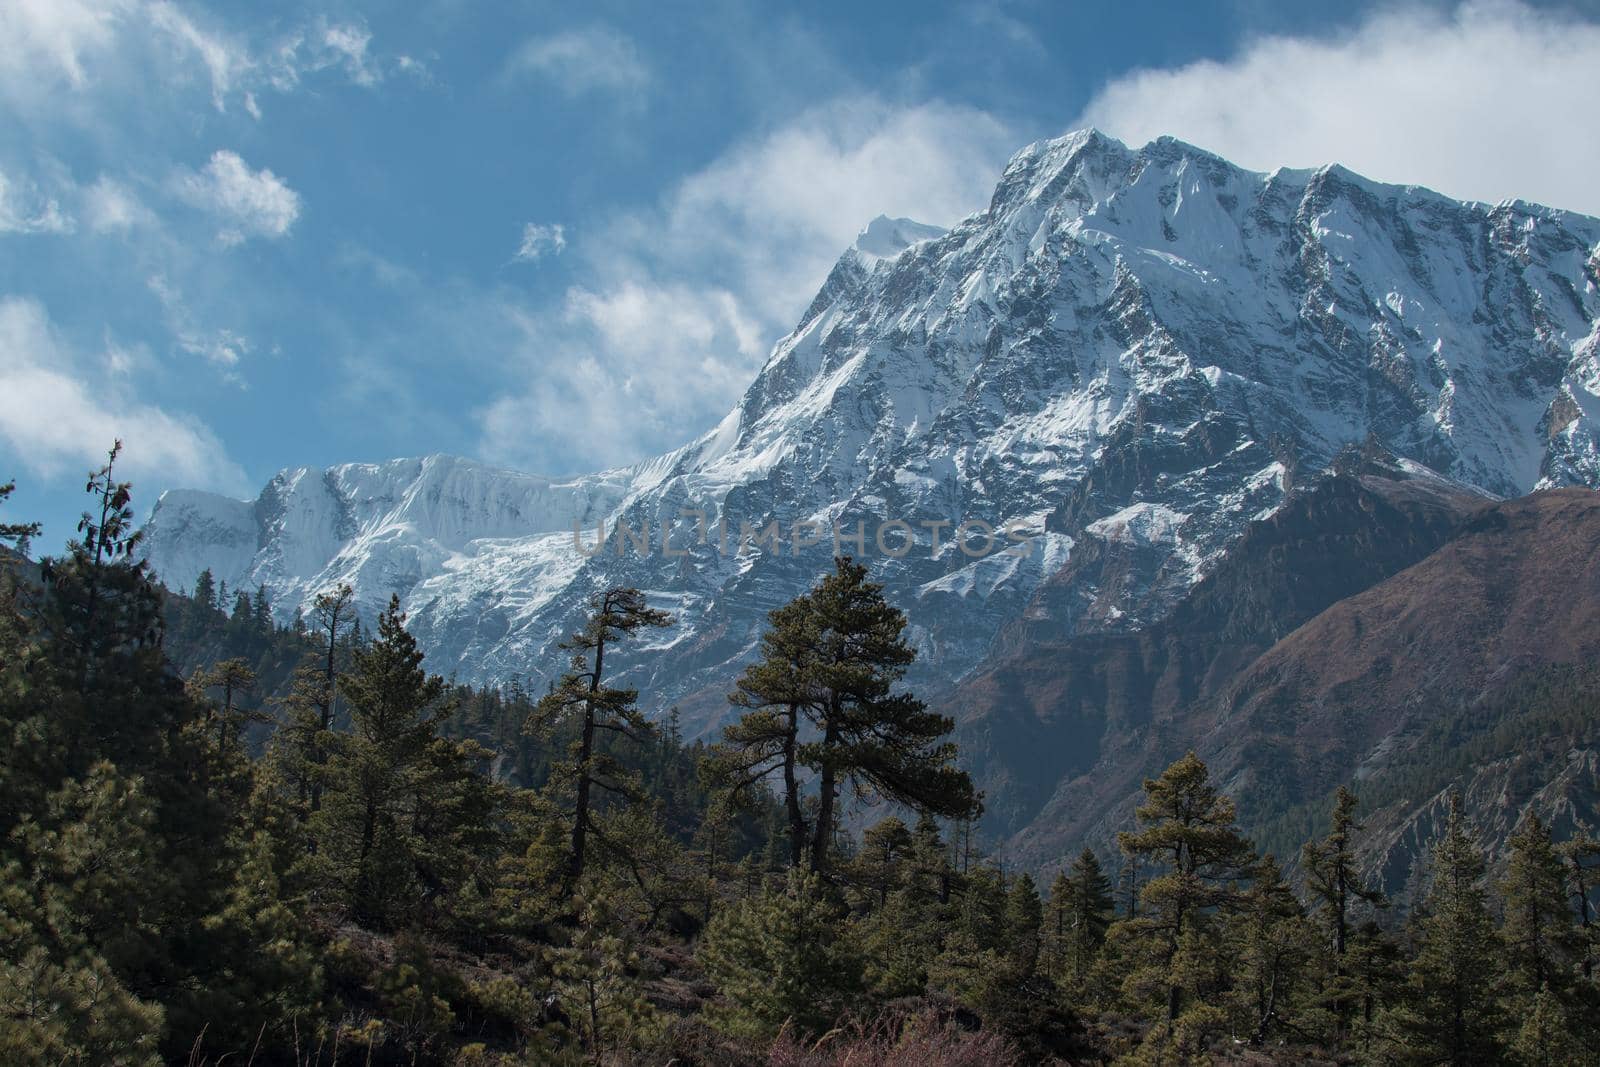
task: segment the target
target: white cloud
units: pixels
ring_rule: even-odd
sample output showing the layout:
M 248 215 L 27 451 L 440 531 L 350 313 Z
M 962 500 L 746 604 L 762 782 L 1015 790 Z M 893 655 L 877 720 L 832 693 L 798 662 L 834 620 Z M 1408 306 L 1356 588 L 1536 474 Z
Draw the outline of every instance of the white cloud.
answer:
M 192 204 L 214 215 L 221 225 L 217 238 L 225 245 L 237 244 L 250 237 L 281 238 L 287 234 L 300 213 L 300 195 L 269 169 L 252 170 L 237 153 L 218 149 L 201 171 L 182 174 L 178 180 L 179 193 Z
M 0 296 L 0 436 L 22 461 L 41 477 L 52 477 L 74 467 L 98 464 L 114 436 L 126 441 L 125 470 L 135 477 L 150 477 L 163 484 L 188 484 L 230 491 L 240 491 L 245 481 L 242 470 L 226 456 L 221 444 L 205 425 L 192 417 L 172 414 L 122 393 L 120 380 L 103 376 L 85 380 L 94 371 L 59 339 L 43 306 L 27 297 Z M 105 357 L 113 368 L 125 354 L 109 350 Z
M 320 19 L 282 38 L 262 61 L 270 85 L 279 92 L 293 91 L 305 76 L 333 69 L 340 70 L 351 83 L 366 88 L 376 88 L 385 78 L 385 62 L 372 55 L 369 50 L 373 36 L 363 22 L 333 23 Z M 410 56 L 400 56 L 394 62 L 394 69 L 415 76 L 421 65 Z
M 82 190 L 82 212 L 89 229 L 98 233 L 130 230 L 136 227 L 155 224 L 155 216 L 126 184 L 102 174 L 94 183 Z
M 191 355 L 198 355 L 226 371 L 236 366 L 252 348 L 249 339 L 230 329 L 202 329 L 196 322 L 195 317 L 185 302 L 182 294 L 165 276 L 155 275 L 147 279 L 147 286 L 160 302 L 165 312 L 168 325 L 180 349 Z
M 937 104 L 898 108 L 873 98 L 853 98 L 815 108 L 774 131 L 741 144 L 675 186 L 658 206 L 594 226 L 577 245 L 579 281 L 556 307 L 535 313 L 509 308 L 528 390 L 503 396 L 481 413 L 484 453 L 500 461 L 562 471 L 633 460 L 683 443 L 720 420 L 748 384 L 774 341 L 792 326 L 838 257 L 867 222 L 882 212 L 948 225 L 985 205 L 1004 160 L 1015 147 L 1016 135 L 983 111 Z
M 322 45 L 330 52 L 340 57 L 351 81 L 365 87 L 375 86 L 383 77 L 367 52 L 372 36 L 364 27 L 356 24 L 332 24 L 321 27 Z
M 1447 12 L 1422 7 L 1381 11 L 1341 38 L 1270 37 L 1256 40 L 1227 62 L 1200 62 L 1176 69 L 1141 71 L 1115 79 L 1096 95 L 1080 119 L 1136 145 L 1169 133 L 1257 170 L 1338 162 L 1376 179 L 1426 185 L 1456 197 L 1495 201 L 1515 197 L 1600 216 L 1600 111 L 1592 106 L 1600 63 L 1600 26 L 1565 13 L 1542 12 L 1511 2 L 1473 2 Z
M 213 108 L 223 113 L 236 98 L 253 118 L 261 118 L 260 95 L 265 90 L 292 92 L 306 76 L 336 70 L 350 83 L 369 89 L 378 86 L 390 68 L 425 80 L 426 70 L 415 58 L 378 56 L 371 51 L 372 36 L 361 21 L 333 22 L 322 16 L 298 25 L 269 40 L 249 40 L 220 26 L 200 9 L 166 0 L 5 0 L 0 5 L 0 93 L 56 116 L 62 109 L 58 89 L 63 84 L 86 99 L 103 87 L 106 95 L 135 85 L 143 96 L 152 85 L 182 86 L 199 79 L 208 84 Z
M 641 92 L 650 82 L 650 73 L 632 40 L 603 25 L 528 39 L 509 58 L 503 72 L 504 80 L 514 81 L 528 75 L 536 75 L 549 81 L 570 97 L 593 92 L 604 92 L 625 95 Z
M 254 64 L 247 50 L 243 45 L 220 34 L 204 30 L 168 0 L 155 0 L 143 6 L 142 20 L 166 38 L 166 43 L 191 52 L 200 59 L 208 74 L 211 85 L 213 106 L 219 111 L 225 111 L 227 98 L 237 84 L 246 78 Z
M 58 234 L 71 232 L 75 226 L 74 220 L 62 208 L 57 199 L 45 195 L 30 183 L 14 181 L 0 170 L 0 234 L 11 233 L 29 234 L 34 233 Z
M 547 252 L 558 255 L 565 250 L 567 243 L 563 224 L 542 224 L 526 223 L 523 228 L 520 244 L 512 259 L 518 261 L 535 261 Z
M 42 77 L 52 83 L 63 81 L 75 88 L 84 88 L 90 81 L 88 66 L 95 55 L 106 51 L 113 43 L 118 22 L 135 7 L 133 0 L 9 0 L 0 6 L 0 74 L 14 85 Z

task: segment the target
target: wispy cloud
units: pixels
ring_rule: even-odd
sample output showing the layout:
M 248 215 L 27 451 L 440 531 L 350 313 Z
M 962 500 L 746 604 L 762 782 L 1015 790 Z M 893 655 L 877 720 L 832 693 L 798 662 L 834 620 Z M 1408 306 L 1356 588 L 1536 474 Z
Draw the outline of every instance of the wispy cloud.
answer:
M 83 88 L 90 83 L 90 67 L 96 57 L 105 53 L 113 43 L 120 22 L 137 7 L 135 0 L 11 0 L 0 6 L 0 75 L 13 82 L 45 76 L 52 82 L 63 81 L 75 88 Z
M 126 183 L 106 175 L 101 175 L 95 182 L 81 190 L 82 211 L 89 229 L 97 233 L 123 232 L 142 226 L 155 224 L 156 219 L 153 213 Z
M 83 95 L 105 83 L 180 86 L 202 78 L 209 89 L 213 109 L 223 113 L 235 102 L 254 117 L 261 118 L 260 96 L 267 91 L 292 92 L 310 75 L 336 71 L 349 83 L 366 88 L 376 88 L 391 70 L 427 80 L 427 68 L 413 57 L 375 55 L 370 32 L 361 20 L 333 21 L 322 15 L 260 42 L 232 32 L 197 9 L 167 0 L 9 0 L 0 6 L 0 92 L 36 107 L 51 107 L 61 86 Z
M 856 233 L 880 212 L 946 225 L 983 206 L 1017 135 L 981 110 L 937 104 L 903 107 L 859 96 L 816 107 L 777 129 L 741 143 L 676 185 L 659 205 L 599 224 L 576 246 L 578 280 L 554 308 L 502 307 L 528 388 L 504 394 L 480 412 L 483 453 L 496 460 L 555 472 L 630 461 L 685 442 L 720 419 L 747 385 L 775 340 L 788 329 Z
M 558 255 L 568 247 L 563 224 L 536 224 L 531 222 L 524 225 L 519 246 L 513 256 L 514 261 L 525 262 L 535 261 L 547 253 Z
M 1331 38 L 1269 37 L 1255 40 L 1226 62 L 1200 62 L 1174 69 L 1140 71 L 1113 80 L 1098 93 L 1080 118 L 1134 144 L 1169 133 L 1257 169 L 1339 162 L 1377 179 L 1427 185 L 1452 196 L 1494 201 L 1516 197 L 1600 215 L 1600 111 L 1579 102 L 1593 97 L 1600 60 L 1600 26 L 1567 13 L 1498 0 L 1465 4 L 1451 11 L 1425 7 L 1380 10 L 1347 35 Z
M 250 237 L 281 238 L 287 234 L 300 213 L 301 197 L 278 176 L 268 169 L 252 170 L 236 152 L 218 149 L 201 171 L 182 173 L 178 179 L 178 190 L 187 201 L 213 215 L 219 222 L 218 240 L 225 245 L 236 245 Z
M 392 70 L 419 77 L 426 75 L 426 68 L 411 56 L 399 56 L 391 61 L 377 57 L 371 51 L 372 34 L 362 21 L 336 22 L 320 19 L 279 40 L 260 62 L 271 85 L 280 92 L 292 91 L 306 75 L 337 69 L 353 84 L 366 88 L 376 88 Z
M 166 276 L 157 274 L 147 279 L 147 286 L 162 306 L 166 320 L 179 349 L 191 355 L 199 356 L 223 370 L 232 379 L 231 371 L 252 348 L 248 338 L 231 329 L 203 329 L 178 289 Z
M 140 13 L 142 21 L 166 38 L 164 44 L 198 57 L 210 77 L 213 106 L 219 111 L 225 111 L 228 96 L 247 79 L 255 64 L 244 45 L 220 33 L 205 29 L 168 0 L 154 0 L 146 4 Z
M 99 461 L 113 436 L 127 442 L 126 469 L 133 475 L 153 477 L 159 484 L 190 484 L 232 491 L 243 488 L 243 471 L 229 459 L 217 437 L 199 420 L 154 406 L 125 393 L 119 376 L 90 378 L 95 373 L 88 360 L 69 348 L 58 336 L 43 305 L 31 299 L 3 295 L 0 299 L 0 436 L 37 475 L 49 478 L 75 466 L 88 466 Z M 106 353 L 106 360 L 113 369 L 127 353 L 117 350 Z
M 0 170 L 0 233 L 38 233 L 57 234 L 71 232 L 75 227 L 75 223 L 56 198 L 46 195 L 31 183 L 12 179 L 4 172 Z
M 650 82 L 650 72 L 631 39 L 607 27 L 593 26 L 527 40 L 511 54 L 504 68 L 503 79 L 511 83 L 530 76 L 542 78 L 570 97 L 597 92 L 629 95 L 640 93 Z

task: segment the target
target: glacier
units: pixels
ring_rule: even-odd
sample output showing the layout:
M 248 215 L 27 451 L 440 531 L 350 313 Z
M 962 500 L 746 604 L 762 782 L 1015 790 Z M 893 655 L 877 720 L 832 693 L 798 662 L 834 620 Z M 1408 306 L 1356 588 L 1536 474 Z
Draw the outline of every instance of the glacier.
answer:
M 918 531 L 919 547 L 896 560 L 865 545 L 875 575 L 908 615 L 920 659 L 912 683 L 937 692 L 973 669 L 1007 620 L 1044 612 L 1063 634 L 1136 628 L 1161 618 L 1245 529 L 1322 475 L 1344 447 L 1373 442 L 1412 465 L 1494 497 L 1600 480 L 1600 220 L 1516 201 L 1487 206 L 1366 179 L 1339 166 L 1255 173 L 1170 137 L 1134 149 L 1091 129 L 1024 147 L 1006 166 L 988 206 L 948 230 L 881 216 L 866 227 L 729 415 L 695 442 L 632 466 L 563 480 L 497 469 L 451 456 L 281 471 L 252 502 L 183 489 L 163 493 L 148 524 L 146 556 L 163 582 L 187 590 L 203 567 L 233 588 L 267 588 L 282 619 L 338 581 L 352 584 L 366 613 L 398 594 L 433 669 L 469 682 L 541 684 L 565 664 L 557 643 L 578 623 L 589 593 L 615 583 L 638 586 L 679 621 L 620 665 L 653 710 L 677 706 L 689 733 L 715 729 L 768 611 L 810 585 L 828 565 L 834 543 L 726 549 L 697 524 L 853 527 L 901 519 Z M 962 552 L 949 533 L 965 519 L 1030 530 L 1026 554 Z M 652 531 L 648 552 L 617 538 L 592 557 L 581 548 L 620 526 Z

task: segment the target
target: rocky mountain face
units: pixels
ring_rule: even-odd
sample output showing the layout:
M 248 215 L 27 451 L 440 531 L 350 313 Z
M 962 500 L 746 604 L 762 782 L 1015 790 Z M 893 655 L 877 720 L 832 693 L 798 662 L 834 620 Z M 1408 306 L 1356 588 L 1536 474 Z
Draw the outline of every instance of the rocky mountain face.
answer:
M 1030 857 L 1095 833 L 1075 804 L 1127 796 L 1174 719 L 1202 707 L 1236 709 L 1216 730 L 1271 722 L 1339 687 L 1332 674 L 1240 674 L 1329 607 L 1428 558 L 1493 501 L 1547 488 L 1600 485 L 1600 221 L 1515 201 L 1491 207 L 1366 180 L 1338 166 L 1257 174 L 1170 138 L 1134 149 L 1088 130 L 1024 148 L 1007 166 L 988 206 L 947 232 L 904 220 L 877 219 L 843 255 L 796 326 L 723 422 L 683 448 L 628 468 L 562 480 L 495 470 L 452 457 L 284 471 L 251 503 L 183 490 L 164 494 L 149 526 L 148 557 L 164 581 L 187 588 L 203 566 L 234 588 L 266 585 L 281 616 L 336 582 L 350 581 L 368 611 L 397 592 L 434 669 L 474 681 L 543 680 L 564 663 L 555 645 L 578 621 L 588 594 L 613 582 L 639 586 L 679 621 L 620 665 L 651 707 L 680 706 L 686 730 L 713 730 L 769 610 L 813 583 L 836 551 L 865 557 L 910 618 L 920 661 L 912 683 L 962 713 L 964 737 L 990 790 L 992 826 Z M 1115 764 L 1121 777 L 1086 796 L 1069 783 Z
M 185 587 L 206 566 L 232 587 L 266 585 L 284 615 L 335 581 L 351 581 L 369 609 L 398 592 L 436 668 L 470 679 L 542 678 L 562 662 L 553 645 L 575 622 L 589 592 L 612 581 L 639 585 L 678 616 L 678 626 L 630 670 L 655 707 L 680 702 L 691 725 L 713 725 L 728 681 L 751 650 L 765 612 L 812 582 L 836 548 L 866 556 L 912 619 L 924 686 L 945 687 L 973 670 L 1006 623 L 1044 610 L 1057 634 L 1133 632 L 1166 616 L 1253 521 L 1275 513 L 1295 486 L 1313 481 L 1349 443 L 1368 441 L 1479 492 L 1509 497 L 1543 486 L 1600 482 L 1594 413 L 1600 388 L 1600 222 L 1519 202 L 1490 207 L 1365 180 L 1339 167 L 1255 174 L 1170 138 L 1134 150 L 1091 130 L 1027 147 L 1009 163 L 987 208 L 945 233 L 904 220 L 877 220 L 841 259 L 792 334 L 782 340 L 735 410 L 698 441 L 630 468 L 556 482 L 444 457 L 282 472 L 253 503 L 182 490 L 164 494 L 150 523 L 149 558 L 165 581 Z M 964 551 L 951 537 L 965 519 L 1015 531 L 989 552 L 975 526 Z M 776 520 L 782 545 L 739 536 L 767 531 Z M 918 543 L 896 559 L 904 533 L 908 523 Z
M 1190 749 L 1201 756 L 1240 804 L 1241 818 L 1268 847 L 1292 847 L 1318 830 L 1335 787 L 1353 782 L 1372 806 L 1369 863 L 1392 889 L 1404 890 L 1417 850 L 1427 847 L 1452 789 L 1463 790 L 1490 846 L 1502 842 L 1528 805 L 1567 828 L 1600 823 L 1600 687 L 1588 671 L 1600 649 L 1600 497 L 1587 490 L 1550 490 L 1512 501 L 1490 501 L 1413 467 L 1369 459 L 1349 463 L 1246 531 L 1225 558 L 1165 619 L 1136 633 L 1057 636 L 1025 619 L 1007 628 L 993 657 L 964 680 L 945 705 L 960 718 L 961 744 L 988 794 L 987 828 L 1017 862 L 1043 867 L 1087 844 L 1112 850 L 1115 832 L 1129 824 L 1145 779 Z M 1553 677 L 1562 680 L 1553 693 L 1526 694 Z
M 1127 816 L 1142 781 L 1195 744 L 1190 714 L 1216 701 L 1263 655 L 1320 613 L 1427 557 L 1452 537 L 1466 518 L 1491 505 L 1491 500 L 1411 465 L 1361 456 L 1353 449 L 1319 483 L 1298 492 L 1271 516 L 1252 523 L 1215 567 L 1160 621 L 1135 631 L 1074 633 L 1056 625 L 1060 601 L 1073 597 L 1079 579 L 1070 566 L 1044 585 L 1023 617 L 1004 627 L 990 656 L 943 702 L 959 721 L 961 747 L 987 794 L 986 826 L 1024 854 L 1044 854 L 1097 835 L 1106 843 Z M 1087 545 L 1080 565 L 1100 571 L 1119 544 Z

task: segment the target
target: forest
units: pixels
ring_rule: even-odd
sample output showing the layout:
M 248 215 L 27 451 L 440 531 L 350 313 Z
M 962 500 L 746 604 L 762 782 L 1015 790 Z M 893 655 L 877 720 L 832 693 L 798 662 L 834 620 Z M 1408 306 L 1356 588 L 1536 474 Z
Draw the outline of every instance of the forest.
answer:
M 187 596 L 164 591 L 141 562 L 131 486 L 115 479 L 116 451 L 87 481 L 90 508 L 62 555 L 30 559 L 32 523 L 0 525 L 0 954 L 0 1061 L 7 1064 L 908 1065 L 1291 1063 L 1580 1065 L 1600 1063 L 1600 841 L 1557 838 L 1536 816 L 1522 821 L 1505 856 L 1484 856 L 1459 809 L 1429 848 L 1420 899 L 1400 909 L 1363 874 L 1360 783 L 1330 796 L 1313 835 L 1286 855 L 1262 855 L 1240 827 L 1234 804 L 1193 753 L 1154 774 L 1114 856 L 1086 850 L 1043 872 L 1008 869 L 974 841 L 982 804 L 950 738 L 955 724 L 906 690 L 906 621 L 861 564 L 842 558 L 809 591 L 773 611 L 756 657 L 730 692 L 730 722 L 713 744 L 683 739 L 673 717 L 646 719 L 636 692 L 613 684 L 614 663 L 673 621 L 635 588 L 596 589 L 558 680 L 543 691 L 469 689 L 430 672 L 396 599 L 375 619 L 360 619 L 349 587 L 330 588 L 289 625 L 277 624 L 265 590 L 226 590 L 207 573 Z

